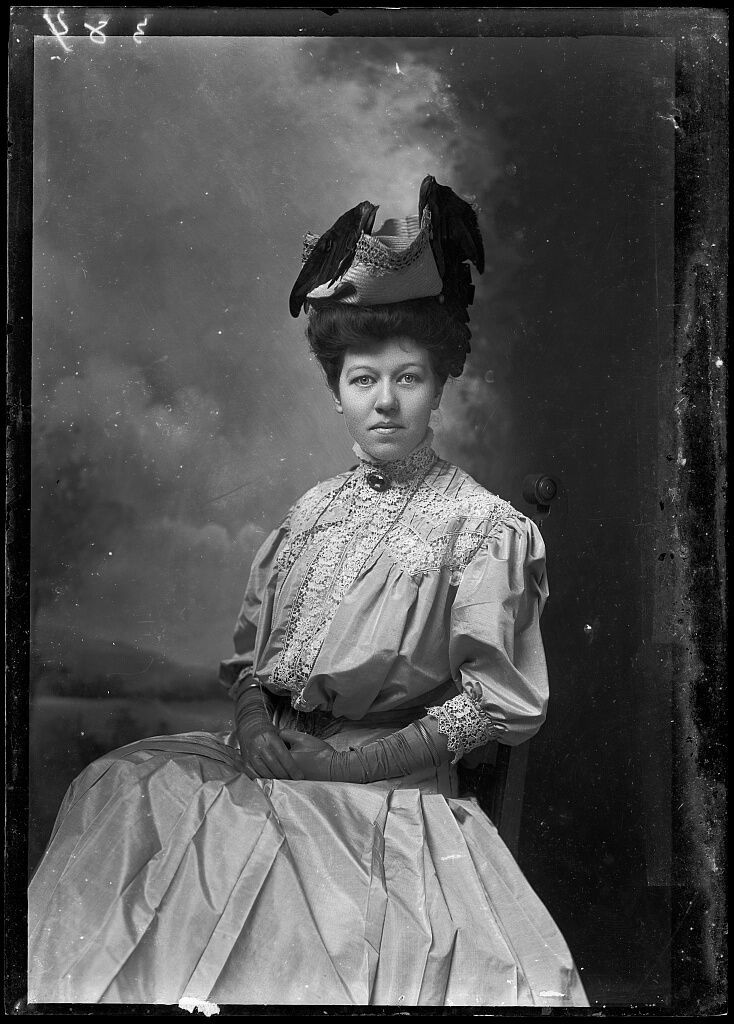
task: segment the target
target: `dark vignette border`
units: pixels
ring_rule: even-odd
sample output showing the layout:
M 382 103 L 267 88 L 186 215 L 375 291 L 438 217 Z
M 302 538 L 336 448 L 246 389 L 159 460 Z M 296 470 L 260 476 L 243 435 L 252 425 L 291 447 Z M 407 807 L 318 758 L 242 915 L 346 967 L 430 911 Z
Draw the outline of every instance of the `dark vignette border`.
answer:
M 635 1006 L 585 1010 L 501 1009 L 502 1016 L 695 1016 L 725 1012 L 725 802 L 726 556 L 728 539 L 725 527 L 726 378 L 715 372 L 716 358 L 725 358 L 728 251 L 728 14 L 726 8 L 405 8 L 400 10 L 319 8 L 154 8 L 67 8 L 70 35 L 86 34 L 81 25 L 111 10 L 106 35 L 131 35 L 147 15 L 146 36 L 331 35 L 412 36 L 557 36 L 620 35 L 672 39 L 676 49 L 675 308 L 674 345 L 661 415 L 670 450 L 660 454 L 668 469 L 659 484 L 675 496 L 662 529 L 678 566 L 671 625 L 674 680 L 674 873 L 672 934 L 673 1002 L 669 1009 Z M 28 1005 L 26 1001 L 26 864 L 28 797 L 28 724 L 29 604 L 33 39 L 50 33 L 41 7 L 14 7 L 9 24 L 9 237 L 6 465 L 6 734 L 4 1007 L 11 1015 L 185 1015 L 178 1007 L 138 1006 Z M 396 1008 L 331 1008 L 318 1013 L 373 1016 L 397 1013 Z M 227 1007 L 223 1015 L 281 1014 L 283 1007 Z M 465 1014 L 459 1007 L 398 1012 L 432 1016 Z M 308 1008 L 286 1007 L 287 1014 L 311 1014 Z

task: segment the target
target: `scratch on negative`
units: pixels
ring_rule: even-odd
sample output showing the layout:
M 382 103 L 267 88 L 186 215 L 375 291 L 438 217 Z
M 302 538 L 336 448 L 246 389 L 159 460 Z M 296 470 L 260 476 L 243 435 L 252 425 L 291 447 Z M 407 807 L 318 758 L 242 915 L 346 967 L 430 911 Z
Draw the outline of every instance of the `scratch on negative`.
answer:
M 208 1017 L 220 1013 L 220 1009 L 218 1005 L 203 999 L 188 996 L 184 996 L 180 1000 L 178 1004 L 181 1009 L 191 1013 L 198 1011 Z

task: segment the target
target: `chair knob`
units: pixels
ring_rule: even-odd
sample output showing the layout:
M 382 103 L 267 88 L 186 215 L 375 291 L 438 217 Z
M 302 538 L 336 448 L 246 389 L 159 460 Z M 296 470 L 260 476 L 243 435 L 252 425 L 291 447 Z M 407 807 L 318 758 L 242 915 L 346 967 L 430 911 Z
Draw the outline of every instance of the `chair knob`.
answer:
M 523 497 L 528 503 L 540 506 L 548 506 L 558 493 L 558 484 L 553 478 L 546 474 L 529 474 L 524 478 L 522 487 Z

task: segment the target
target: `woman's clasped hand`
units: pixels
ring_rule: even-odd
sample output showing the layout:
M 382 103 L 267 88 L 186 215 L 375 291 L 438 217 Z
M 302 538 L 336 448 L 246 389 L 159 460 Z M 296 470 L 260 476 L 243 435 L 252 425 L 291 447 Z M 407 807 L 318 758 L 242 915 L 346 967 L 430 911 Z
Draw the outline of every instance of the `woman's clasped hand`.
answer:
M 240 691 L 236 698 L 235 714 L 236 732 L 245 766 L 249 773 L 259 778 L 268 778 L 298 780 L 306 777 L 272 722 L 271 715 L 259 686 L 250 684 Z
M 319 738 L 293 729 L 282 729 L 279 736 L 287 745 L 291 755 L 297 766 L 301 770 L 303 778 L 315 781 L 330 781 L 332 776 L 331 768 L 334 751 L 333 747 Z

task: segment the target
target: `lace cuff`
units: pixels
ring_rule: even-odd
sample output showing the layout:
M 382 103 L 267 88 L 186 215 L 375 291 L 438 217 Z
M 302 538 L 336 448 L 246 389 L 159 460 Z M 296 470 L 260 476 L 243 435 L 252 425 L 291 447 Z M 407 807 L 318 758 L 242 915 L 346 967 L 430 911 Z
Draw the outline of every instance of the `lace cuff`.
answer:
M 456 764 L 465 753 L 498 738 L 498 730 L 490 715 L 482 709 L 478 701 L 466 693 L 461 693 L 442 705 L 427 708 L 427 715 L 436 719 L 438 723 L 438 732 L 447 737 L 447 746 L 455 755 L 451 764 Z

